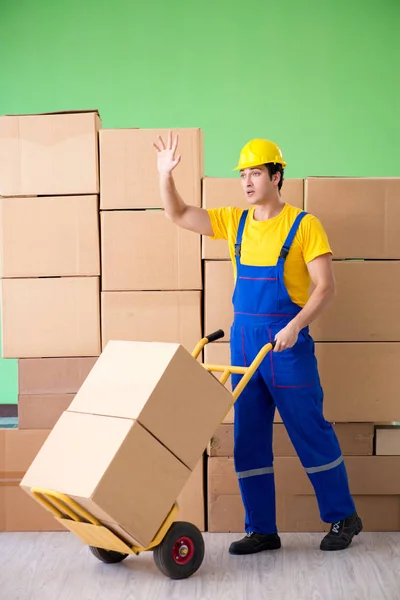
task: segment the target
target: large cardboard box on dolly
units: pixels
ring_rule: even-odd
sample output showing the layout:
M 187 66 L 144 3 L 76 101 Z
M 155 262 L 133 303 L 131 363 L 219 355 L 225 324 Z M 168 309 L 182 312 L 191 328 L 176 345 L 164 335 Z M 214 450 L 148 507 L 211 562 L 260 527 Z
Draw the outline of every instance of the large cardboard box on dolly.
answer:
M 103 129 L 100 133 L 101 210 L 112 209 L 162 208 L 159 189 L 157 167 L 157 158 L 153 143 L 158 143 L 158 136 L 162 135 L 166 143 L 169 130 L 159 129 Z M 201 207 L 201 179 L 203 175 L 203 132 L 199 129 L 192 129 L 178 129 L 173 132 L 179 135 L 179 153 L 183 158 L 174 173 L 177 188 L 187 204 Z
M 70 406 L 70 411 L 103 415 L 132 419 L 136 419 L 153 435 L 191 470 L 195 468 L 212 435 L 225 416 L 231 401 L 231 394 L 180 345 L 172 343 L 110 341 L 104 350 Z
M 102 211 L 101 217 L 102 259 L 102 291 L 142 290 L 191 290 L 202 289 L 200 246 L 200 237 L 194 233 L 178 228 L 166 218 L 163 210 L 155 211 Z
M 26 494 L 19 484 L 51 431 L 49 430 L 12 430 L 0 429 L 0 531 L 65 531 L 65 527 L 56 520 L 51 513 L 43 509 L 30 495 Z M 178 497 L 177 501 L 180 509 L 176 519 L 194 523 L 200 530 L 204 531 L 205 523 L 204 491 L 203 480 L 203 459 L 201 459 L 184 486 Z
M 110 340 L 131 341 L 149 341 L 174 342 L 182 344 L 190 353 L 202 337 L 201 326 L 201 307 L 202 297 L 200 291 L 156 291 L 134 292 L 101 292 L 102 345 L 104 349 Z
M 71 496 L 103 522 L 134 543 L 148 546 L 196 468 L 211 436 L 229 407 L 231 396 L 225 388 L 178 344 L 128 342 L 110 342 L 94 366 L 69 408 L 58 421 L 21 483 L 26 492 L 32 487 L 53 489 Z
M 190 475 L 189 470 L 136 421 L 130 419 L 71 412 L 67 411 L 63 414 L 50 434 L 21 482 L 21 486 L 27 491 L 32 487 L 52 489 L 68 495 L 89 511 L 102 522 L 117 525 L 124 530 L 141 545 L 148 545 L 158 530 Z
M 400 486 L 388 480 L 393 479 L 389 469 L 397 466 L 379 461 L 388 457 L 368 457 L 349 457 L 345 460 L 348 467 L 350 485 L 358 511 L 363 520 L 365 531 L 400 531 Z M 282 532 L 298 532 L 327 531 L 331 525 L 321 522 L 316 500 L 310 483 L 297 458 L 281 458 L 275 459 L 275 471 L 277 495 L 276 503 L 278 528 Z M 208 462 L 208 531 L 213 532 L 242 532 L 244 527 L 244 511 L 232 458 L 210 458 Z M 395 457 L 398 469 L 399 458 Z M 380 469 L 384 472 L 379 474 Z
M 6 279 L 1 281 L 2 319 L 2 357 L 10 358 L 66 357 L 70 356 L 91 357 L 100 355 L 100 301 L 98 277 L 66 277 L 64 278 Z
M 202 207 L 208 209 L 234 206 L 239 208 L 246 209 L 250 207 L 243 190 L 240 178 L 220 178 L 204 177 L 202 184 Z M 289 204 L 298 208 L 303 208 L 303 195 L 304 179 L 285 179 L 282 191 L 282 199 Z M 212 240 L 206 236 L 202 237 L 202 255 L 203 259 L 229 259 L 228 243 L 224 240 Z
M 348 178 L 312 177 L 305 180 L 305 209 L 320 219 L 326 230 L 332 247 L 335 259 L 355 258 L 374 259 L 400 259 L 400 238 L 398 234 L 398 224 L 400 220 L 400 178 Z
M 31 115 L 0 116 L 0 196 L 43 196 L 89 194 L 99 194 L 98 131 L 102 123 L 97 111 L 72 112 Z
M 1 233 L 0 237 L 1 277 L 18 277 L 95 276 L 100 276 L 100 248 L 98 214 L 98 196 L 65 196 L 59 197 L 24 198 L 0 198 L 0 223 Z

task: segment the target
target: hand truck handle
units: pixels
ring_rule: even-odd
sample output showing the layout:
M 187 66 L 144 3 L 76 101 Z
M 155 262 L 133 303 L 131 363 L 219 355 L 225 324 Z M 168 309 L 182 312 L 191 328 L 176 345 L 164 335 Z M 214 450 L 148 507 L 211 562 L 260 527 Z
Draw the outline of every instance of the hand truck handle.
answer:
M 214 332 L 209 335 L 206 335 L 205 337 L 208 341 L 208 343 L 211 343 L 220 339 L 224 337 L 225 334 L 223 330 L 221 329 L 218 330 Z

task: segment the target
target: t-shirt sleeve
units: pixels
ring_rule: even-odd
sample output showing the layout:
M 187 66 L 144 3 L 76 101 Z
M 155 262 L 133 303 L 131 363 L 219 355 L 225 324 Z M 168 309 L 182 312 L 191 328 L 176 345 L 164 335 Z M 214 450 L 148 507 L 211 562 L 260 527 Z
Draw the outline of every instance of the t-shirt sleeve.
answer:
M 232 220 L 232 208 L 228 207 L 220 207 L 222 208 L 208 209 L 207 210 L 210 218 L 213 231 L 213 236 L 210 236 L 210 239 L 221 239 L 228 240 L 228 233 Z
M 327 234 L 321 222 L 314 216 L 304 222 L 302 241 L 302 249 L 305 262 L 307 264 L 319 256 L 332 252 Z

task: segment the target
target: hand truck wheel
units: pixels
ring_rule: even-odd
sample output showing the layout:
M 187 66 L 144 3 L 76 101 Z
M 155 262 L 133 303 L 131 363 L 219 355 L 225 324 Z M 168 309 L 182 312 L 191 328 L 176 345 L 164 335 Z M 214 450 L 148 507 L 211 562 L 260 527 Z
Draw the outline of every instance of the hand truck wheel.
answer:
M 99 560 L 107 564 L 115 564 L 123 561 L 128 555 L 114 551 L 110 551 L 105 549 L 92 546 L 89 546 L 91 553 Z
M 154 548 L 153 555 L 155 563 L 161 572 L 171 579 L 184 579 L 189 577 L 197 571 L 203 562 L 205 550 L 203 537 L 199 529 L 193 524 L 185 522 L 175 522 L 171 527 L 161 543 Z

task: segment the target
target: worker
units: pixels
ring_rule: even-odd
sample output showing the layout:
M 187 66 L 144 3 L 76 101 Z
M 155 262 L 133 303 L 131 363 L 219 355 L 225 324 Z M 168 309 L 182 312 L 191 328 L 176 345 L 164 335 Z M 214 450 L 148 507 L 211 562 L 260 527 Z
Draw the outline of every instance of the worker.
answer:
M 346 469 L 338 440 L 331 424 L 323 417 L 323 392 L 320 381 L 313 340 L 308 327 L 323 311 L 335 294 L 335 282 L 332 264 L 332 253 L 325 230 L 317 218 L 283 201 L 281 194 L 286 164 L 279 147 L 267 139 L 253 139 L 241 151 L 237 168 L 250 208 L 224 207 L 208 210 L 186 204 L 177 191 L 172 173 L 182 159 L 177 153 L 179 139 L 170 132 L 167 141 L 159 137 L 154 146 L 156 150 L 161 196 L 166 216 L 178 226 L 213 239 L 227 240 L 234 271 L 235 286 L 233 296 L 234 318 L 230 334 L 231 364 L 246 367 L 253 361 L 261 347 L 270 342 L 274 344 L 273 351 L 269 353 L 234 405 L 234 462 L 245 512 L 245 537 L 231 544 L 229 551 L 236 556 L 281 548 L 281 542 L 277 529 L 272 444 L 274 415 L 277 408 L 316 495 L 322 521 L 332 526 L 320 545 L 321 551 L 345 550 L 363 528 L 350 493 Z M 238 385 L 241 375 L 233 375 L 232 386 Z M 312 281 L 313 291 L 308 293 Z

